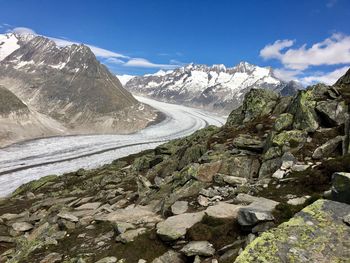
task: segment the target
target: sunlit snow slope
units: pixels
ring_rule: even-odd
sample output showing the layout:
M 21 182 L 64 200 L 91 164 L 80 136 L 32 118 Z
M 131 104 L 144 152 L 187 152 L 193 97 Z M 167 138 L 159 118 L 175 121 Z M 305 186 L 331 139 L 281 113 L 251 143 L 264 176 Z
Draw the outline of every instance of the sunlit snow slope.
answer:
M 104 164 L 109 163 L 113 160 L 139 151 L 156 147 L 156 146 L 169 140 L 189 135 L 195 131 L 210 125 L 221 126 L 226 119 L 197 109 L 172 104 L 164 103 L 149 99 L 137 97 L 138 100 L 150 105 L 162 112 L 166 115 L 166 119 L 160 123 L 149 127 L 137 133 L 129 135 L 98 135 L 55 137 L 35 140 L 13 145 L 4 149 L 0 149 L 0 196 L 4 196 L 9 194 L 22 184 L 49 174 L 61 174 L 67 172 L 74 171 L 80 168 L 95 168 Z

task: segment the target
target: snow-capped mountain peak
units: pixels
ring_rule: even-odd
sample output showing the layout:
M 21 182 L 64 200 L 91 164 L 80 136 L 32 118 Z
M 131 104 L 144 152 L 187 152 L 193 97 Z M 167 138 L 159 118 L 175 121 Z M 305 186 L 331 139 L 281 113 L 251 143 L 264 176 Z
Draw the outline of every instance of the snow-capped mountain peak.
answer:
M 154 74 L 150 74 L 143 76 L 138 76 L 130 79 L 125 85 L 126 88 L 135 93 L 152 97 L 161 100 L 214 110 L 221 111 L 229 111 L 240 105 L 246 93 L 252 88 L 265 88 L 275 90 L 280 92 L 287 84 L 275 77 L 271 68 L 267 67 L 261 67 L 245 62 L 241 62 L 230 69 L 221 64 L 210 66 L 191 63 L 187 65 L 168 72 L 161 71 Z M 294 87 L 288 90 L 293 91 Z

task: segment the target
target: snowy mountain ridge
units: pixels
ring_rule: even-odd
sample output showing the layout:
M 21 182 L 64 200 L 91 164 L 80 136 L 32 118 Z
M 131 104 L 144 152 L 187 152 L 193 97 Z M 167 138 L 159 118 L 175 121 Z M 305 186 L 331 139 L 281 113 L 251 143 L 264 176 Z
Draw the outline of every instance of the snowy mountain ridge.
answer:
M 125 88 L 134 93 L 173 103 L 177 103 L 217 111 L 227 112 L 239 106 L 243 99 L 245 94 L 252 88 L 261 88 L 274 90 L 284 95 L 291 95 L 302 86 L 295 82 L 285 82 L 274 76 L 273 69 L 269 67 L 262 67 L 250 64 L 247 62 L 241 62 L 235 66 L 230 68 L 222 64 L 209 66 L 192 63 L 174 70 L 165 71 L 161 70 L 154 74 L 149 74 L 142 76 L 136 76 L 132 78 L 124 84 Z

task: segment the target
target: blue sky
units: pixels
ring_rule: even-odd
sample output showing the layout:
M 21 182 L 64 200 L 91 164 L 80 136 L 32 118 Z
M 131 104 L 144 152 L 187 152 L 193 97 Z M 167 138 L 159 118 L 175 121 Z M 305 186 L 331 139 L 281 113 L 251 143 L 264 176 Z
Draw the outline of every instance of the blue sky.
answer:
M 295 78 L 305 83 L 322 80 L 329 82 L 343 72 L 350 64 L 350 0 L 318 0 L 296 1 L 268 0 L 264 1 L 186 0 L 131 0 L 127 1 L 87 0 L 76 1 L 56 0 L 0 0 L 0 32 L 4 33 L 19 27 L 29 28 L 38 34 L 65 40 L 89 44 L 111 52 L 95 53 L 103 63 L 107 64 L 112 71 L 118 74 L 138 74 L 151 73 L 162 69 L 168 69 L 192 62 L 203 64 L 224 64 L 231 67 L 241 61 L 245 61 L 262 66 L 271 66 L 277 69 L 277 74 L 286 79 Z

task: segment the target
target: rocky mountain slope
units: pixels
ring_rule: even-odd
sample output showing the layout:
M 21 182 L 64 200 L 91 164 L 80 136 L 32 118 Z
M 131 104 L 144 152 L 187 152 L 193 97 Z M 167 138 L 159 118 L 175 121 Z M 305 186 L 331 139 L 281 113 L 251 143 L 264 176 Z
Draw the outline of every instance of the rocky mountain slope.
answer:
M 148 123 L 156 118 L 156 113 L 147 106 L 138 102 L 128 91 L 124 90 L 118 79 L 108 71 L 106 67 L 98 62 L 95 56 L 87 46 L 81 45 L 73 45 L 59 48 L 52 40 L 40 36 L 8 34 L 6 40 L 0 38 L 0 48 L 2 60 L 0 62 L 0 85 L 4 86 L 14 94 L 31 110 L 43 115 L 52 121 L 45 123 L 59 122 L 69 134 L 106 133 L 126 133 L 135 131 L 145 127 Z M 54 131 L 54 127 L 49 125 L 46 129 Z
M 295 82 L 284 82 L 275 77 L 271 68 L 265 68 L 253 65 L 246 62 L 242 62 L 232 68 L 227 68 L 223 65 L 214 65 L 210 67 L 205 65 L 190 64 L 180 68 L 166 72 L 162 70 L 156 73 L 132 78 L 124 85 L 125 88 L 134 93 L 173 103 L 183 104 L 222 112 L 229 112 L 234 108 L 240 106 L 246 93 L 253 88 L 261 88 L 273 90 L 283 95 L 293 95 L 302 86 Z
M 22 186 L 10 197 L 0 201 L 0 256 L 2 262 L 87 262 L 173 263 L 280 262 L 348 262 L 350 253 L 348 242 L 350 235 L 350 183 L 349 126 L 348 105 L 343 91 L 349 89 L 349 72 L 335 86 L 328 86 L 319 84 L 300 91 L 294 97 L 283 97 L 268 89 L 253 89 L 246 94 L 242 106 L 231 113 L 225 126 L 221 128 L 210 126 L 182 139 L 175 140 L 144 152 L 117 160 L 96 170 L 81 170 L 61 176 L 48 176 Z

